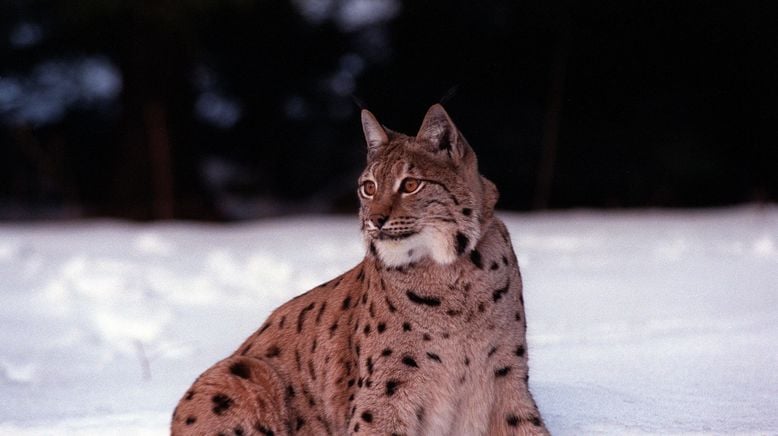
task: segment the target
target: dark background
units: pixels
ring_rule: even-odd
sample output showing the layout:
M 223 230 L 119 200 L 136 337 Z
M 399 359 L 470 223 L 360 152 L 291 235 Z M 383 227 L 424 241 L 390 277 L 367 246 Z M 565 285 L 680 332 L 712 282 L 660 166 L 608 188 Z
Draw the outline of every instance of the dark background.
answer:
M 0 219 L 18 220 L 109 216 L 143 220 L 170 219 L 234 220 L 293 213 L 356 211 L 355 181 L 366 158 L 358 115 L 360 105 L 369 108 L 390 128 L 414 135 L 428 106 L 441 100 L 479 155 L 482 172 L 499 185 L 502 209 L 525 210 L 580 207 L 706 207 L 778 200 L 778 30 L 778 15 L 772 2 L 652 1 L 596 2 L 411 0 L 68 0 L 0 0 Z

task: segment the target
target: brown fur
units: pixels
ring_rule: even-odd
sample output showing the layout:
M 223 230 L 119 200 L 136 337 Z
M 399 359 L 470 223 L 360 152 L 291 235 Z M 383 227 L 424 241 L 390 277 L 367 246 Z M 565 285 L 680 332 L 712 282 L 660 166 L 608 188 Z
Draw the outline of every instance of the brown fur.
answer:
M 548 434 L 527 386 L 528 373 L 521 277 L 507 230 L 493 214 L 498 190 L 478 173 L 475 154 L 440 105 L 431 107 L 416 138 L 386 131 L 368 111 L 363 111 L 363 125 L 368 146 L 368 165 L 359 182 L 371 181 L 378 188 L 370 198 L 360 191 L 363 231 L 368 249 L 363 261 L 346 273 L 299 296 L 274 311 L 262 327 L 242 344 L 235 353 L 206 371 L 185 394 L 173 415 L 172 434 L 341 435 L 347 434 L 416 435 L 491 435 Z M 395 189 L 407 176 L 423 181 L 417 192 L 404 194 Z M 370 218 L 386 217 L 380 229 Z

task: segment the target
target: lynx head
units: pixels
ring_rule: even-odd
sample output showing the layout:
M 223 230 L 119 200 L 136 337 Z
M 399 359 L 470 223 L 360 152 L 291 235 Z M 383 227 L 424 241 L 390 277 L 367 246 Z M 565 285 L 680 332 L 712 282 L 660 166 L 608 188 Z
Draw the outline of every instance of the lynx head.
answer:
M 481 234 L 482 226 L 491 219 L 498 194 L 495 186 L 479 174 L 476 155 L 441 105 L 436 104 L 429 109 L 416 136 L 412 137 L 386 130 L 368 110 L 362 110 L 362 124 L 368 148 L 367 166 L 359 179 L 360 216 L 364 236 L 372 254 L 380 259 L 386 266 L 397 267 L 429 258 L 441 265 L 449 264 L 475 247 Z

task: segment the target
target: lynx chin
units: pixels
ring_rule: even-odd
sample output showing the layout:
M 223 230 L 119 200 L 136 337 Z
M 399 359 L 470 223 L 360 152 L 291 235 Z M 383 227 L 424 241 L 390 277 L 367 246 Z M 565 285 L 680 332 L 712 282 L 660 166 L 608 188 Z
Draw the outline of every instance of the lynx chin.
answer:
M 521 275 L 506 226 L 492 214 L 499 194 L 494 184 L 479 174 L 476 155 L 441 105 L 430 107 L 415 138 L 384 128 L 371 113 L 363 109 L 361 119 L 367 146 L 367 164 L 358 181 L 359 213 L 366 248 L 364 259 L 349 271 L 283 304 L 231 355 L 204 372 L 184 394 L 172 416 L 173 435 L 434 435 L 543 435 L 548 433 L 528 388 L 528 357 Z

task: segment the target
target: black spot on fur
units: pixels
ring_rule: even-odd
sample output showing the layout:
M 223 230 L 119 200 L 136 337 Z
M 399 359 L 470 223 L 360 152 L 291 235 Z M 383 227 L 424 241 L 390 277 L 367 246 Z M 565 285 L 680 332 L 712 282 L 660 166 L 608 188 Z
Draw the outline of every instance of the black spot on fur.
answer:
M 217 415 L 221 415 L 232 406 L 233 400 L 227 396 L 223 394 L 217 394 L 212 397 L 212 401 L 214 405 L 212 409 L 213 413 Z
M 279 322 L 279 329 L 283 329 L 285 325 L 286 316 L 282 316 Z
M 379 324 L 378 322 L 377 329 L 378 333 L 383 333 L 386 329 L 386 325 L 384 322 L 380 322 Z
M 491 270 L 493 271 L 498 269 L 499 268 L 499 264 L 497 262 L 493 261 L 491 264 L 490 269 Z
M 302 308 L 301 312 L 300 310 L 300 313 L 297 317 L 297 333 L 299 333 L 303 331 L 303 323 L 305 323 L 305 317 L 316 305 L 316 303 L 312 303 Z
M 410 301 L 416 304 L 424 305 L 428 306 L 433 307 L 439 306 L 441 303 L 440 299 L 435 297 L 425 297 L 421 296 L 410 290 L 406 290 L 406 295 Z
M 478 311 L 479 313 L 483 313 L 485 309 L 485 306 L 483 302 L 480 302 L 478 305 Z
M 469 366 L 470 362 L 469 357 L 465 357 L 464 364 L 465 362 L 465 366 Z
M 273 436 L 275 435 L 274 431 L 265 426 L 260 424 L 255 424 L 255 429 L 265 436 Z
M 508 260 L 506 256 L 502 256 L 502 261 L 505 266 L 509 265 L 508 264 Z
M 386 382 L 386 395 L 390 396 L 394 395 L 395 392 L 399 384 L 399 383 L 396 379 L 391 379 Z
M 442 362 L 440 357 L 436 354 L 431 352 L 427 352 L 426 354 L 428 358 L 439 363 L 441 363 Z
M 361 416 L 362 419 L 366 422 L 371 423 L 373 419 L 373 416 L 371 412 L 369 411 L 364 411 Z
M 258 335 L 260 335 L 266 331 L 270 326 L 270 323 L 267 323 L 259 330 Z
M 242 436 L 244 435 L 244 431 L 242 427 L 238 426 L 233 429 L 233 431 L 235 436 Z
M 195 423 L 197 419 L 193 416 L 189 416 L 185 421 L 185 423 L 187 426 L 191 425 Z
M 493 297 L 493 301 L 496 302 L 500 300 L 504 294 L 508 292 L 510 284 L 509 280 L 504 287 L 494 290 L 492 296 Z
M 371 329 L 370 324 L 366 324 L 363 331 L 365 336 L 368 337 L 371 331 Z
M 463 233 L 459 232 L 458 231 L 455 237 L 455 242 L 457 253 L 458 255 L 462 255 L 467 247 L 469 240 Z
M 244 364 L 245 363 L 237 362 L 231 365 L 229 369 L 230 373 L 236 376 L 247 380 L 250 376 L 250 371 L 249 367 Z
M 351 296 L 348 296 L 343 300 L 342 305 L 342 310 L 346 310 L 350 308 L 351 300 Z
M 296 424 L 295 428 L 297 432 L 298 431 L 305 425 L 305 421 L 303 418 L 299 417 L 297 417 L 296 420 Z
M 275 345 L 273 345 L 267 349 L 266 354 L 265 352 L 265 357 L 270 358 L 278 357 L 281 353 L 281 351 L 279 347 Z
M 295 360 L 297 371 L 301 371 L 301 357 L 299 351 L 300 350 L 295 349 Z
M 508 425 L 512 427 L 517 427 L 519 423 L 519 419 L 516 415 L 510 414 L 512 415 L 508 415 L 506 419 Z
M 392 313 L 396 312 L 396 308 L 389 300 L 387 296 L 385 299 L 388 308 L 390 312 L 391 313 Z M 383 281 L 382 279 L 382 283 L 383 285 Z
M 386 271 L 394 271 L 403 274 L 407 274 L 408 270 L 408 268 L 415 266 L 416 265 L 412 263 L 405 266 L 388 267 L 387 266 Z
M 530 421 L 533 425 L 538 427 L 542 425 L 542 423 L 539 417 L 533 417 Z
M 402 363 L 408 366 L 418 368 L 418 365 L 414 358 L 413 358 L 410 356 L 404 356 L 402 359 Z
M 471 251 L 470 255 L 470 259 L 473 264 L 479 269 L 483 269 L 483 265 L 481 255 L 479 251 L 475 249 Z
M 373 242 L 372 241 L 369 245 L 369 250 L 371 254 L 375 257 L 377 257 L 377 251 Z
M 353 429 L 354 433 L 359 432 L 360 426 L 358 422 L 354 425 Z
M 472 212 L 472 209 L 468 208 L 464 208 L 463 207 L 462 212 L 465 216 L 470 216 Z
M 497 347 L 492 347 L 489 352 L 488 351 L 487 357 L 491 357 L 497 351 Z
M 525 354 L 526 350 L 524 346 L 522 345 L 520 345 L 516 348 L 515 353 L 516 355 L 520 357 L 523 357 Z
M 338 324 L 336 320 L 329 328 L 330 333 L 330 337 L 332 337 L 337 329 L 338 328 Z
M 429 334 L 425 333 L 422 335 L 422 339 L 425 341 L 429 341 L 431 340 L 431 336 Z
M 185 400 L 190 401 L 193 397 L 195 395 L 194 391 L 191 391 L 191 390 L 186 393 Z
M 460 310 L 456 310 L 450 309 L 446 311 L 446 313 L 447 315 L 452 317 L 456 316 L 461 315 L 462 312 Z
M 403 322 L 402 326 L 403 330 L 403 331 L 407 332 L 412 330 L 411 324 L 408 322 Z
M 368 357 L 366 360 L 366 364 L 368 371 L 368 373 L 372 375 L 374 370 L 374 366 L 373 363 L 372 358 L 373 357 L 369 356 Z
M 295 391 L 292 385 L 287 385 L 285 394 L 287 399 L 293 398 L 295 395 Z
M 517 321 L 521 321 L 521 316 L 520 312 L 517 311 L 515 314 L 515 320 Z
M 394 351 L 388 348 L 386 348 L 382 351 L 381 355 L 385 357 L 390 356 L 392 353 Z
M 497 369 L 494 371 L 495 377 L 503 377 L 507 375 L 511 370 L 512 368 L 509 366 Z
M 322 303 L 316 317 L 315 322 L 317 326 L 319 324 L 323 314 L 325 310 L 327 305 L 326 301 Z
M 416 411 L 416 415 L 417 419 L 420 423 L 424 421 L 425 414 L 425 410 L 424 407 L 418 407 Z
M 357 280 L 363 283 L 364 281 L 365 276 L 363 268 L 362 270 L 361 268 L 357 276 Z

